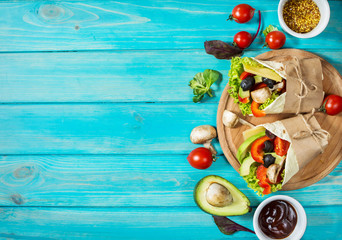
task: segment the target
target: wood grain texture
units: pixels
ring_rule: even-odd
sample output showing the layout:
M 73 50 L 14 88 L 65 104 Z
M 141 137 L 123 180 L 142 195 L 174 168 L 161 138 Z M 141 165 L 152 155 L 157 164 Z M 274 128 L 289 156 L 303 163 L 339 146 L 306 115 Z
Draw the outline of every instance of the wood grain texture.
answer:
M 342 128 L 339 124 L 342 120 L 341 114 L 334 116 L 330 116 L 323 113 L 316 113 L 315 116 L 321 128 L 331 133 L 329 143 L 324 152 L 313 159 L 290 180 L 283 188 L 285 190 L 290 190 L 302 188 L 310 185 L 320 180 L 330 173 L 339 163 L 342 158 L 342 141 L 341 143 Z M 295 116 L 295 114 L 275 114 L 260 118 L 245 116 L 244 118 L 240 112 L 238 104 L 234 103 L 234 99 L 228 95 L 227 86 L 221 98 L 217 113 L 217 119 L 218 135 L 223 151 L 227 158 L 234 168 L 238 171 L 240 167 L 240 163 L 236 158 L 238 148 L 243 143 L 242 134 L 248 127 L 240 124 L 237 128 L 228 128 L 223 125 L 222 120 L 223 113 L 226 109 L 237 113 L 243 118 L 255 125 L 273 122 Z M 323 91 L 327 94 L 331 94 L 342 95 L 342 77 L 335 68 L 322 58 L 322 62 L 323 80 Z M 294 49 L 281 49 L 283 50 L 271 51 L 257 56 L 261 58 L 270 58 L 279 55 L 286 55 L 295 56 L 300 59 L 318 56 L 306 51 Z
M 139 209 L 125 208 L 36 208 L 10 208 L 1 208 L 0 229 L 0 237 L 6 238 L 23 239 L 75 239 L 79 238 L 86 239 L 204 239 L 213 239 L 217 240 L 226 239 L 243 239 L 252 240 L 256 239 L 254 234 L 243 232 L 239 232 L 231 236 L 225 236 L 218 230 L 213 221 L 211 216 L 202 212 L 197 208 L 143 208 Z M 308 226 L 302 240 L 320 239 L 329 240 L 342 239 L 342 234 L 337 223 L 341 222 L 342 218 L 340 213 L 342 210 L 341 206 L 330 207 L 311 208 L 305 208 L 308 219 Z M 232 218 L 232 220 L 252 229 L 252 222 L 251 220 L 253 212 L 246 215 Z
M 188 154 L 196 145 L 192 144 L 189 139 L 190 133 L 193 128 L 202 124 L 215 124 L 217 104 L 185 104 L 181 103 L 151 104 L 121 104 L 42 104 L 38 105 L 24 104 L 17 104 L 0 105 L 0 154 L 75 154 L 158 154 Z
M 0 206 L 32 206 L 107 207 L 195 207 L 193 196 L 193 190 L 197 182 L 202 178 L 211 174 L 219 175 L 229 180 L 249 198 L 254 209 L 265 197 L 258 197 L 253 190 L 249 189 L 244 181 L 222 156 L 207 170 L 195 170 L 187 162 L 186 155 L 77 155 L 69 156 L 29 155 L 18 155 L 14 156 L 1 156 L 0 161 Z M 289 191 L 276 193 L 292 196 L 301 202 L 305 207 L 310 206 L 340 205 L 342 196 L 341 189 L 341 179 L 342 163 L 331 174 L 319 182 L 300 191 Z M 327 199 L 326 192 L 330 192 Z
M 219 60 L 208 54 L 203 50 L 169 51 L 125 51 L 115 52 L 31 53 L 1 54 L 0 75 L 0 102 L 13 102 L 17 103 L 24 102 L 192 102 L 192 91 L 188 85 L 189 82 L 197 72 L 201 72 L 208 68 L 220 71 L 223 77 L 222 82 L 213 85 L 216 97 L 207 99 L 208 102 L 218 102 L 228 79 L 227 73 L 230 68 L 230 61 Z M 342 56 L 341 51 L 333 51 L 316 49 L 315 53 L 328 60 L 338 71 L 342 72 Z M 265 49 L 256 51 L 246 51 L 245 56 L 256 56 L 269 50 Z
M 0 21 L 0 51 L 6 52 L 23 51 L 52 51 L 69 50 L 156 49 L 202 49 L 204 40 L 221 40 L 231 42 L 236 32 L 244 30 L 255 34 L 257 27 L 257 13 L 252 21 L 242 26 L 234 22 L 226 22 L 228 15 L 236 4 L 236 1 L 226 1 L 222 0 L 213 2 L 198 0 L 194 2 L 180 1 L 143 1 L 130 0 L 121 2 L 113 1 L 95 1 L 79 2 L 69 1 L 65 2 L 59 1 L 46 2 L 38 1 L 27 1 L 23 2 L 9 1 L 0 4 L 0 13 L 4 21 Z M 341 18 L 338 11 L 331 11 L 330 22 L 325 31 L 317 37 L 303 41 L 287 35 L 286 47 L 309 48 L 322 48 L 339 49 L 342 42 L 340 35 Z M 277 17 L 277 10 L 278 1 L 269 0 L 261 1 L 254 1 L 250 0 L 245 2 L 262 11 L 263 29 L 270 24 L 280 26 Z M 342 9 L 342 1 L 329 1 L 331 9 Z M 260 35 L 251 48 L 261 48 L 263 39 Z
M 191 168 L 186 159 L 187 154 L 197 146 L 190 143 L 189 135 L 192 128 L 202 124 L 215 124 L 218 101 L 227 82 L 229 62 L 206 55 L 203 49 L 203 41 L 216 39 L 231 42 L 235 33 L 244 30 L 254 33 L 257 27 L 257 16 L 249 23 L 242 25 L 224 20 L 238 1 L 136 1 L 20 1 L 9 0 L 0 2 L 0 53 L 0 193 L 0 239 L 177 239 L 257 239 L 253 234 L 241 233 L 228 237 L 220 233 L 209 216 L 196 207 L 192 197 L 193 188 L 199 179 L 210 174 L 218 174 L 228 179 L 246 194 L 255 207 L 264 199 L 254 193 L 222 156 L 210 169 L 202 171 Z M 341 163 L 331 174 L 314 185 L 297 191 L 279 192 L 296 198 L 304 205 L 308 216 L 308 227 L 303 239 L 341 239 Z M 287 35 L 286 47 L 309 49 L 325 58 L 342 73 L 340 1 L 329 1 L 332 10 L 330 23 L 324 33 L 313 39 L 299 40 Z M 202 104 L 192 104 L 192 91 L 187 85 L 194 75 L 207 68 L 219 70 L 223 75 L 223 80 L 219 87 L 214 85 L 216 96 Z M 263 12 L 263 28 L 269 24 L 279 25 L 276 15 L 277 1 L 247 1 L 245 1 Z M 260 35 L 244 56 L 254 56 L 268 50 L 261 48 L 264 39 Z M 252 228 L 252 213 L 231 219 Z M 215 147 L 222 154 L 219 144 L 215 141 Z

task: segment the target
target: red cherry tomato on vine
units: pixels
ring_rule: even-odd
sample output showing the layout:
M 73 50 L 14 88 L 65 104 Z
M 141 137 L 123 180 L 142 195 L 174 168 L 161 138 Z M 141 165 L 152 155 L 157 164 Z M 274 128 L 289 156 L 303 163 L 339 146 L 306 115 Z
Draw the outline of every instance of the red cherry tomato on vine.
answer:
M 268 33 L 266 37 L 266 42 L 269 48 L 274 49 L 278 49 L 282 47 L 285 43 L 286 41 L 286 37 L 284 33 L 280 31 L 273 31 L 269 33 Z
M 190 152 L 190 153 L 187 158 L 191 166 L 197 169 L 206 169 L 210 167 L 213 161 L 213 159 L 211 151 L 208 149 L 203 147 L 199 147 Z
M 323 102 L 323 106 L 321 108 L 322 111 L 327 113 L 329 115 L 335 115 L 341 112 L 342 110 L 342 97 L 335 95 L 330 95 L 326 97 Z
M 238 23 L 245 23 L 251 20 L 253 17 L 255 9 L 250 6 L 251 5 L 245 4 L 240 4 L 236 6 L 235 6 L 233 10 L 231 15 L 229 16 L 229 20 L 234 20 Z
M 245 31 L 240 31 L 242 32 L 238 32 L 234 37 L 234 41 L 239 48 L 244 49 L 250 46 L 250 45 L 252 41 L 252 35 L 249 33 Z

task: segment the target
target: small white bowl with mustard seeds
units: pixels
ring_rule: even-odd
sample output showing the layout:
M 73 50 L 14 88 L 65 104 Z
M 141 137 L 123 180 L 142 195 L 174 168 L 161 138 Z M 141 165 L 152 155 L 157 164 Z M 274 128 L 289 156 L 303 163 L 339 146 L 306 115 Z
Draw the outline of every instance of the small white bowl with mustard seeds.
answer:
M 330 17 L 330 8 L 327 0 L 280 0 L 278 7 L 278 16 L 280 24 L 283 30 L 293 36 L 300 38 L 311 38 L 316 36 L 323 32 L 328 24 Z

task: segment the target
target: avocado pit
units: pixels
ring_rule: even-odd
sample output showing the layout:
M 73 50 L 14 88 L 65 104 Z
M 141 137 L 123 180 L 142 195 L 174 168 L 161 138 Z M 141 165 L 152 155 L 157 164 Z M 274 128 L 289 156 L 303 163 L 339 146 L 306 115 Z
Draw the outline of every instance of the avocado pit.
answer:
M 230 192 L 227 188 L 222 185 L 218 183 L 212 182 L 209 186 L 206 193 L 206 199 L 209 204 L 216 207 L 224 207 L 229 205 L 232 204 L 233 200 L 233 198 Z

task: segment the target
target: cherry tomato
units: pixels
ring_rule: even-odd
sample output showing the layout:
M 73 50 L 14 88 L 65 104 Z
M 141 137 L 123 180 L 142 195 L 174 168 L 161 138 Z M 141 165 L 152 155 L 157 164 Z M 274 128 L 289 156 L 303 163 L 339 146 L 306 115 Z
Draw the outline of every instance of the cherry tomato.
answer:
M 240 79 L 243 80 L 247 78 L 249 76 L 253 76 L 253 74 L 248 72 L 245 72 L 245 71 L 240 75 Z
M 213 159 L 211 151 L 208 149 L 203 147 L 199 147 L 190 152 L 190 153 L 187 158 L 191 166 L 197 169 L 206 169 L 210 167 L 213 161 Z
M 274 150 L 277 155 L 282 156 L 286 155 L 289 148 L 290 144 L 289 142 L 278 137 L 276 137 L 274 141 Z
M 329 95 L 324 99 L 323 104 L 323 105 L 320 110 L 327 113 L 329 115 L 335 115 L 341 112 L 342 110 L 342 97 L 335 95 Z
M 269 48 L 274 49 L 278 49 L 282 47 L 285 43 L 286 39 L 286 37 L 284 33 L 279 31 L 271 31 L 273 32 L 268 33 L 266 37 L 266 42 Z
M 262 117 L 266 115 L 265 111 L 264 110 L 260 110 L 259 108 L 260 104 L 254 101 L 252 101 L 251 105 L 251 109 L 253 116 L 258 117 Z
M 263 148 L 264 150 L 265 144 L 264 144 L 267 140 L 271 140 L 268 136 L 264 136 L 256 140 L 252 143 L 251 150 L 251 155 L 252 157 L 255 161 L 263 164 L 264 163 L 263 159 L 264 153 Z
M 232 14 L 229 16 L 229 20 L 234 20 L 238 23 L 245 23 L 251 20 L 253 17 L 255 9 L 250 6 L 251 5 L 245 4 L 239 4 L 233 8 Z
M 249 33 L 245 31 L 240 31 L 242 32 L 238 32 L 234 37 L 234 41 L 239 48 L 244 49 L 250 46 L 250 45 L 252 41 L 252 35 Z

